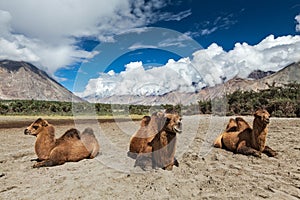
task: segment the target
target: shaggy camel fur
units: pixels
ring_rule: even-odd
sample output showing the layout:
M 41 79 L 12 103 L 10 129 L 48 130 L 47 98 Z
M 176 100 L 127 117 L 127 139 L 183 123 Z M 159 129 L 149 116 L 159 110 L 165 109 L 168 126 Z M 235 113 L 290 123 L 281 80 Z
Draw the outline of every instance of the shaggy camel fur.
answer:
M 267 125 L 269 124 L 270 115 L 267 110 L 263 109 L 259 109 L 254 113 L 253 129 L 248 125 L 246 121 L 239 117 L 235 119 L 230 119 L 229 123 L 226 128 L 225 132 L 224 132 L 214 141 L 214 146 L 218 148 L 223 148 L 228 150 L 234 152 L 246 155 L 252 155 L 257 157 L 261 157 L 261 153 L 264 153 L 269 156 L 272 157 L 277 155 L 277 153 L 269 147 L 265 145 L 266 143 L 266 138 L 268 131 Z
M 69 130 L 63 135 L 57 139 L 55 137 L 55 131 L 54 127 L 45 120 L 39 118 L 28 127 L 25 129 L 24 134 L 36 136 L 35 151 L 38 157 L 38 162 L 34 164 L 33 168 L 52 166 L 64 164 L 66 162 L 76 162 L 83 159 L 88 158 L 93 158 L 98 155 L 99 149 L 99 145 L 97 139 L 96 139 L 92 129 L 86 128 L 81 135 L 78 130 L 73 128 Z
M 140 166 L 143 170 L 150 166 L 154 168 L 158 167 L 172 171 L 173 165 L 177 166 L 179 165 L 175 158 L 174 158 L 176 142 L 176 133 L 181 133 L 181 117 L 175 112 L 171 113 L 171 111 L 166 111 L 166 113 L 159 112 L 152 114 L 151 118 L 146 116 L 142 119 L 140 128 L 132 137 L 130 141 L 130 146 L 128 154 L 131 158 L 136 158 L 135 166 Z

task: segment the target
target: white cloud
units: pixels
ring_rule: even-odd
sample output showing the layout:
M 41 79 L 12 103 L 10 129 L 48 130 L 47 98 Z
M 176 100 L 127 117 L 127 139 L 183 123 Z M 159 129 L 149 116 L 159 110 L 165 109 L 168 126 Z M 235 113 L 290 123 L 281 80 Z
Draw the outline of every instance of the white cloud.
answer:
M 167 34 L 163 37 L 165 38 L 159 37 L 155 39 L 151 38 L 152 39 L 148 39 L 152 41 L 145 41 L 149 43 L 147 43 L 137 42 L 128 47 L 129 50 L 143 49 L 148 48 L 152 48 L 156 49 L 160 48 L 162 49 L 170 47 L 177 47 L 175 48 L 181 47 L 185 47 L 189 45 L 192 40 L 190 36 L 188 34 L 184 34 L 178 33 L 174 31 L 170 31 L 168 30 L 168 36 Z M 159 29 L 162 30 L 166 30 L 168 29 Z
M 245 78 L 254 70 L 258 69 L 266 71 L 271 70 L 276 71 L 295 61 L 300 61 L 300 36 L 286 36 L 275 38 L 272 34 L 256 45 L 252 46 L 245 43 L 237 43 L 232 51 L 227 52 L 221 47 L 216 44 L 210 45 L 207 49 L 203 49 L 195 52 L 192 58 L 183 58 L 178 61 L 169 60 L 167 64 L 160 67 L 156 67 L 146 70 L 143 66 L 142 62 L 137 62 L 126 64 L 126 70 L 118 74 L 111 71 L 108 74 L 102 73 L 99 78 L 90 80 L 85 90 L 81 95 L 82 97 L 91 96 L 105 97 L 115 95 L 161 95 L 172 91 L 189 92 L 193 92 L 206 86 L 213 86 L 222 82 L 224 77 L 228 80 L 236 76 Z
M 154 48 L 158 48 L 158 47 L 154 45 L 150 45 L 142 44 L 138 42 L 134 44 L 127 48 L 132 51 L 135 50 L 139 49 Z
M 201 31 L 201 35 L 208 35 L 216 31 L 217 30 L 219 29 L 217 27 L 213 27 L 210 29 L 202 29 Z
M 102 97 L 114 95 L 126 95 L 130 94 L 137 95 L 159 95 L 164 94 L 171 91 L 193 92 L 195 89 L 192 83 L 200 82 L 201 78 L 191 64 L 190 60 L 187 57 L 186 59 L 182 59 L 176 62 L 173 60 L 169 60 L 165 66 L 160 67 L 156 67 L 146 70 L 144 68 L 142 62 L 133 62 L 126 65 L 126 70 L 118 74 L 111 71 L 106 74 L 102 73 L 99 78 L 95 79 L 91 79 L 88 84 L 85 91 L 82 95 L 83 96 L 95 95 L 95 90 L 97 95 Z M 198 87 L 202 87 L 202 85 Z
M 295 19 L 297 21 L 296 30 L 298 32 L 300 32 L 300 14 L 296 16 Z
M 162 20 L 167 21 L 179 21 L 191 15 L 192 14 L 191 10 L 185 10 L 187 11 L 183 11 L 177 14 L 175 14 L 167 13 L 161 16 Z
M 224 30 L 228 29 L 232 26 L 237 23 L 237 20 L 233 19 L 235 18 L 234 14 L 226 14 L 228 15 L 223 15 L 218 17 L 213 21 L 206 21 L 202 23 L 202 27 L 203 27 L 200 31 L 200 35 L 204 36 L 205 35 L 209 35 L 217 31 L 218 30 Z
M 78 0 L 53 0 L 49 1 L 31 0 L 24 1 L 14 0 L 0 0 L 0 27 L 1 59 L 24 60 L 32 63 L 52 74 L 58 69 L 67 66 L 96 54 L 97 52 L 90 53 L 78 48 L 76 38 L 87 37 L 94 37 L 103 42 L 114 42 L 114 35 L 118 34 L 137 27 L 142 27 L 160 20 L 177 20 L 189 16 L 190 11 L 182 12 L 177 15 L 170 13 L 160 13 L 158 10 L 168 4 L 168 0 L 153 0 L 149 1 L 143 0 L 110 0 L 109 3 L 105 0 L 88 0 L 84 1 Z

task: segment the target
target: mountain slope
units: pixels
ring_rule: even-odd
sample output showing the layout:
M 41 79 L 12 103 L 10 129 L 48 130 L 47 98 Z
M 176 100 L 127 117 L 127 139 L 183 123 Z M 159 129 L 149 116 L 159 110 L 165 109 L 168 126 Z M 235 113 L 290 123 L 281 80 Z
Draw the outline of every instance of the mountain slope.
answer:
M 60 101 L 72 101 L 79 102 L 84 100 L 76 96 L 50 77 L 43 71 L 37 68 L 31 64 L 24 62 L 19 62 L 7 60 L 2 60 L 4 61 L 0 61 L 0 99 L 19 99 L 30 100 L 32 99 L 37 100 Z
M 184 93 L 174 92 L 168 93 L 164 95 L 158 96 L 129 96 L 131 95 L 123 96 L 114 96 L 103 98 L 91 97 L 86 100 L 93 102 L 105 103 L 118 104 L 136 104 L 149 105 L 172 104 L 181 104 L 185 105 L 194 104 L 201 100 L 207 100 L 212 98 L 219 97 L 223 95 L 232 93 L 237 90 L 248 91 L 252 90 L 257 91 L 270 88 L 268 86 L 274 84 L 278 86 L 292 82 L 300 82 L 300 61 L 289 65 L 281 70 L 275 73 L 268 73 L 272 74 L 256 80 L 252 79 L 247 79 L 235 78 L 228 81 L 223 84 L 220 84 L 213 87 L 209 87 L 201 90 L 195 93 Z

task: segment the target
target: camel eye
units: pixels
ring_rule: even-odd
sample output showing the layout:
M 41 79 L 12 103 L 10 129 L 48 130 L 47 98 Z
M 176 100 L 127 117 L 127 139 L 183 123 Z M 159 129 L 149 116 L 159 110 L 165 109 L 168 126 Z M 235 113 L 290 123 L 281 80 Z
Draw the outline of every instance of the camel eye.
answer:
M 33 127 L 35 130 L 39 128 L 39 126 L 35 126 L 37 125 L 33 126 Z

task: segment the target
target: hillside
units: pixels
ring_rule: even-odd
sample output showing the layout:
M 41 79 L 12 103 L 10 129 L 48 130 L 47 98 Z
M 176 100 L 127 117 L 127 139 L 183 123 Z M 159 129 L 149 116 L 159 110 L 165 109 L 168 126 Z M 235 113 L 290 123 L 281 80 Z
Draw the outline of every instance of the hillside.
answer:
M 284 68 L 276 73 L 268 72 L 265 73 L 264 72 L 263 78 L 257 79 L 244 79 L 236 77 L 222 84 L 211 87 L 205 88 L 195 93 L 184 93 L 174 92 L 168 93 L 164 95 L 158 96 L 114 96 L 103 98 L 98 98 L 97 96 L 89 97 L 86 99 L 91 102 L 103 103 L 120 104 L 132 104 L 149 105 L 172 104 L 181 104 L 185 105 L 194 104 L 201 100 L 208 100 L 212 98 L 219 97 L 226 94 L 230 94 L 237 90 L 246 91 L 257 91 L 265 89 L 268 89 L 270 85 L 280 86 L 286 84 L 293 82 L 300 82 L 300 61 L 289 65 Z M 259 76 L 254 76 L 257 78 Z
M 2 60 L 4 61 L 0 61 L 0 99 L 4 100 L 15 99 L 29 100 L 33 99 L 36 100 L 59 101 L 71 101 L 80 102 L 84 100 L 76 96 L 61 85 L 43 71 L 39 69 L 33 65 L 29 63 L 23 62 L 19 62 L 7 60 Z

